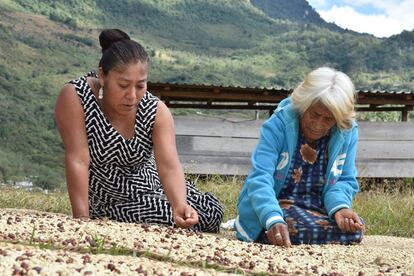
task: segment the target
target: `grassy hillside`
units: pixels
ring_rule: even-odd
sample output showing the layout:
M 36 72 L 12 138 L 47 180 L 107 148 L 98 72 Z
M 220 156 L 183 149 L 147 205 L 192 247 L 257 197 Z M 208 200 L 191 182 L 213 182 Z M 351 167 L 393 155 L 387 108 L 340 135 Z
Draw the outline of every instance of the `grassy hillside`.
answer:
M 0 72 L 0 142 L 0 179 L 5 180 L 19 178 L 23 175 L 28 176 L 38 176 L 37 182 L 51 181 L 53 183 L 60 179 L 62 175 L 62 147 L 58 138 L 53 116 L 53 107 L 59 87 L 67 80 L 91 67 L 94 61 L 95 50 L 89 44 L 86 32 L 80 38 L 73 30 L 62 24 L 51 21 L 46 17 L 25 13 L 11 13 L 0 10 L 0 47 L 1 51 Z
M 286 5 L 280 1 L 219 0 L 215 1 L 195 0 L 86 1 L 82 0 L 58 1 L 1 0 L 0 8 L 0 182 L 30 176 L 39 186 L 50 187 L 61 181 L 63 174 L 63 151 L 53 118 L 53 107 L 60 87 L 67 81 L 95 68 L 101 53 L 96 40 L 101 28 L 118 27 L 123 29 L 146 47 L 151 57 L 150 81 L 154 81 L 246 86 L 276 86 L 293 87 L 309 70 L 322 65 L 329 65 L 344 71 L 352 76 L 358 88 L 401 90 L 414 90 L 414 32 L 406 32 L 388 39 L 381 39 L 342 30 L 323 22 L 304 0 L 295 0 Z M 271 14 L 262 7 L 272 4 Z M 274 12 L 283 7 L 285 16 Z
M 386 39 L 379 39 L 369 35 L 363 35 L 345 31 L 336 26 L 337 32 L 324 27 L 332 25 L 324 22 L 305 0 L 295 0 L 285 4 L 280 1 L 257 0 L 251 1 L 224 0 L 216 1 L 187 0 L 157 1 L 150 0 L 132 1 L 33 1 L 6 1 L 4 6 L 14 11 L 36 15 L 55 24 L 72 29 L 72 34 L 61 39 L 61 43 L 71 43 L 78 42 L 96 50 L 96 27 L 119 27 L 127 31 L 150 50 L 153 62 L 151 78 L 154 80 L 248 86 L 294 86 L 308 70 L 323 65 L 329 65 L 342 70 L 353 76 L 358 87 L 365 88 L 394 89 L 411 89 L 414 83 L 410 77 L 413 70 L 414 53 L 410 50 L 414 43 L 413 35 L 402 35 Z M 58 34 L 59 30 L 48 35 Z
M 292 0 L 288 1 L 280 0 L 250 0 L 251 4 L 261 10 L 267 15 L 272 18 L 277 19 L 282 19 L 289 20 L 295 22 L 307 24 L 312 24 L 317 25 L 322 27 L 326 27 L 336 31 L 343 31 L 341 28 L 334 24 L 329 23 L 325 22 L 315 10 L 311 7 L 307 1 L 301 0 Z

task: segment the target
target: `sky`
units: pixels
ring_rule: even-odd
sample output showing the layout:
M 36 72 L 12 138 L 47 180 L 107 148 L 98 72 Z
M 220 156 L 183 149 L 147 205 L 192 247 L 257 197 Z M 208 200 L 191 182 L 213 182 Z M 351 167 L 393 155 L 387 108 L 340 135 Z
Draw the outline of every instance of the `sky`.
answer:
M 414 28 L 414 0 L 308 0 L 309 4 L 318 12 L 325 21 L 332 22 L 341 27 L 362 33 L 367 33 L 372 34 L 377 37 L 388 37 L 392 35 L 401 33 L 404 30 L 412 31 Z

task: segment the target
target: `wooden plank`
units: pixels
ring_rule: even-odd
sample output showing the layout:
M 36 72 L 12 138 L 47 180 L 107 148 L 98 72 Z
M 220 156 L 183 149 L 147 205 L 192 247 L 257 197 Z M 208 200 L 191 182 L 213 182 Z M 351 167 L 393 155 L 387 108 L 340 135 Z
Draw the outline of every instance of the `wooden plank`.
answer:
M 182 164 L 185 173 L 198 174 L 208 174 L 231 175 L 247 175 L 251 168 L 250 157 L 218 156 L 204 156 L 196 155 L 198 156 L 188 155 L 180 155 L 180 160 Z
M 175 117 L 174 119 L 176 130 L 176 135 L 204 136 L 229 137 L 259 138 L 259 130 L 264 120 L 233 120 L 229 119 L 200 117 L 195 118 L 191 117 Z
M 357 111 L 363 112 L 370 111 L 383 112 L 394 111 L 405 112 L 413 110 L 412 106 L 393 107 L 373 107 L 369 106 L 371 107 L 357 107 Z
M 200 100 L 206 100 L 210 99 L 224 101 L 235 101 L 239 102 L 248 101 L 260 102 L 271 103 L 277 103 L 286 98 L 286 95 L 271 95 L 248 93 L 230 92 L 223 91 L 219 93 L 213 93 L 210 91 L 201 91 L 193 92 L 195 91 L 175 90 L 177 91 L 172 91 L 157 93 L 161 98 L 162 100 L 166 99 L 173 100 L 178 100 L 182 101 L 185 100 L 189 101 Z
M 223 156 L 231 155 L 232 156 L 250 156 L 258 142 L 258 139 L 254 139 L 223 137 L 212 137 L 190 136 L 177 136 L 177 145 L 179 154 L 200 155 Z M 357 149 L 357 158 L 364 159 L 387 159 L 391 161 L 394 160 L 405 159 L 414 161 L 414 141 L 400 141 L 396 143 L 392 141 L 359 141 Z
M 405 159 L 414 160 L 414 141 L 368 141 L 360 140 L 357 147 L 357 158 L 362 159 L 388 159 L 391 161 L 395 159 Z
M 177 146 L 180 158 L 186 171 L 190 173 L 203 174 L 246 175 L 250 169 L 250 157 L 258 141 L 259 131 L 262 121 L 249 120 L 235 121 L 216 118 L 194 118 L 183 117 L 176 118 Z M 360 140 L 358 144 L 357 165 L 360 177 L 414 177 L 414 128 L 412 123 L 382 123 L 360 122 Z
M 408 160 L 392 160 L 392 162 L 389 160 L 375 160 L 357 159 L 357 163 L 358 175 L 360 177 L 390 177 L 395 178 L 414 177 L 414 159 Z
M 206 156 L 180 155 L 180 160 L 186 173 L 199 174 L 239 175 L 247 175 L 250 171 L 251 167 L 250 158 L 246 157 L 222 156 Z M 390 177 L 395 178 L 410 177 L 414 177 L 414 160 L 391 160 L 393 161 L 387 160 L 358 159 L 356 163 L 358 172 L 358 177 Z
M 216 136 L 239 137 L 259 137 L 259 130 L 264 121 L 265 120 L 237 120 L 203 117 L 205 118 L 195 117 L 176 117 L 174 118 L 176 129 L 176 133 L 179 135 L 187 135 Z M 362 121 L 357 123 L 359 124 L 359 137 L 360 141 L 364 140 L 393 141 L 414 141 L 414 123 L 410 122 L 394 122 L 390 123 L 378 122 L 366 122 Z
M 275 105 L 266 105 L 262 104 L 258 105 L 254 104 L 253 105 L 247 104 L 242 105 L 240 104 L 231 104 L 227 103 L 225 104 L 221 104 L 216 102 L 200 103 L 177 103 L 172 101 L 167 103 L 168 107 L 173 108 L 197 108 L 202 109 L 206 108 L 211 109 L 223 109 L 230 110 L 228 109 L 245 110 L 273 110 L 275 107 Z
M 414 141 L 414 123 L 410 122 L 387 122 L 389 123 L 381 122 L 368 122 L 362 121 L 358 122 L 359 126 L 359 140 L 370 140 L 393 141 Z
M 179 154 L 183 154 L 202 155 L 206 154 L 213 155 L 218 155 L 249 156 L 252 152 L 257 143 L 257 139 L 236 138 L 226 137 L 211 137 L 189 136 L 177 136 L 176 138 Z
M 386 96 L 382 94 L 381 96 L 375 96 L 375 94 L 370 94 L 369 96 L 364 98 L 358 99 L 358 104 L 375 104 L 382 105 L 386 104 L 393 105 L 414 105 L 414 99 L 411 98 L 407 95 L 393 94 Z

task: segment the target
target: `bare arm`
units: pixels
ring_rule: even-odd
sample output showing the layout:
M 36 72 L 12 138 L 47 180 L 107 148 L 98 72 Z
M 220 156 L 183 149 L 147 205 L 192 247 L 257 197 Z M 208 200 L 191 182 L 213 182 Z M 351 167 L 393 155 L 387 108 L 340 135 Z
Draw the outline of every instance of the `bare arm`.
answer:
M 65 160 L 66 178 L 69 196 L 72 208 L 72 213 L 74 218 L 89 217 L 88 193 L 89 175 L 89 152 L 85 126 L 85 121 L 84 112 L 80 100 L 77 95 L 73 85 L 67 84 L 62 89 L 58 97 L 55 108 L 55 115 L 57 124 L 65 149 Z
M 176 148 L 175 133 L 174 124 L 172 116 L 165 104 L 161 100 L 158 104 L 157 112 L 153 132 L 153 140 L 155 157 L 158 171 L 164 190 L 173 210 L 174 220 L 179 227 L 190 227 L 198 222 L 198 216 L 196 211 L 187 204 L 187 195 L 184 174 L 178 156 Z

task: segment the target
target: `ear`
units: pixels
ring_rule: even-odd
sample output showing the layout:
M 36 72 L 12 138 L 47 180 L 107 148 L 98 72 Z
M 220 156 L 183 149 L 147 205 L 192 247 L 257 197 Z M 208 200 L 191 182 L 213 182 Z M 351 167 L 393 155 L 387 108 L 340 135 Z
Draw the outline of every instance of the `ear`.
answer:
M 104 87 L 105 79 L 105 75 L 102 69 L 102 67 L 99 67 L 98 69 L 98 73 L 99 83 L 101 87 Z

